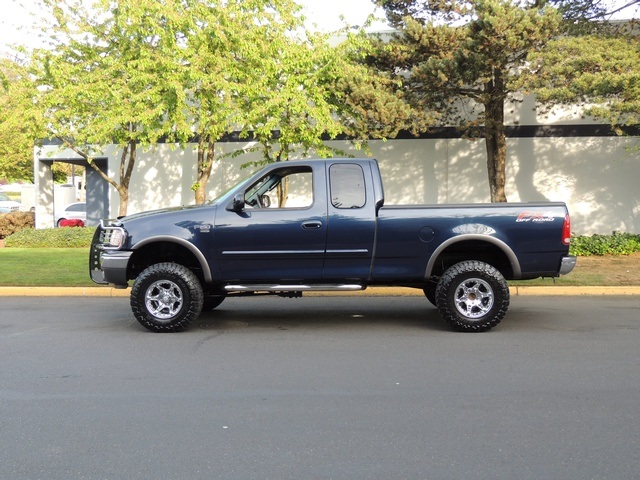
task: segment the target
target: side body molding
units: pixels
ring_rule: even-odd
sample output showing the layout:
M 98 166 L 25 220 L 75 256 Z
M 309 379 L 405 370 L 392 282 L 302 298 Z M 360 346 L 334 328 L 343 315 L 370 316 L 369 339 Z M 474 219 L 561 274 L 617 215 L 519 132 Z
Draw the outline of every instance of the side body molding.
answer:
M 431 275 L 438 257 L 448 247 L 457 243 L 470 240 L 490 243 L 498 247 L 508 258 L 512 268 L 514 278 L 521 278 L 521 267 L 518 258 L 510 247 L 503 241 L 489 235 L 475 234 L 463 234 L 449 239 L 442 243 L 432 254 L 428 262 L 425 274 L 425 278 L 429 278 Z

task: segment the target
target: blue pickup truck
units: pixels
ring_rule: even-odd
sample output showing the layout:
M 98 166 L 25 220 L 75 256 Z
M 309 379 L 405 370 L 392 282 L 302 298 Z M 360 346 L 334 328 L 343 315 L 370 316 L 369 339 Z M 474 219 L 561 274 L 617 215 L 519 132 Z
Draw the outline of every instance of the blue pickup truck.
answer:
M 571 272 L 577 259 L 569 255 L 570 223 L 568 211 L 564 203 L 533 203 L 385 206 L 383 186 L 377 161 L 369 159 L 324 159 L 283 162 L 269 165 L 208 204 L 144 212 L 101 223 L 94 236 L 90 253 L 90 275 L 95 282 L 126 289 L 132 281 L 130 300 L 133 314 L 142 325 L 155 332 L 183 331 L 205 309 L 215 309 L 226 297 L 263 294 L 298 296 L 307 291 L 356 291 L 371 286 L 400 286 L 420 289 L 448 323 L 458 331 L 486 331 L 497 325 L 506 314 L 510 302 L 507 280 L 554 277 Z

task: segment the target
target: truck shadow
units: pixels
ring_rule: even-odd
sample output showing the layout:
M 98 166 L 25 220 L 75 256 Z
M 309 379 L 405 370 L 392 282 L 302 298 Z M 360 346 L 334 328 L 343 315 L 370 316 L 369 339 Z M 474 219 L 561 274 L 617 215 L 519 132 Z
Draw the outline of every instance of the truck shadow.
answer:
M 445 331 L 450 330 L 435 308 L 425 298 L 394 297 L 372 302 L 364 298 L 348 298 L 334 297 L 330 299 L 310 298 L 287 300 L 277 298 L 257 299 L 228 299 L 215 310 L 202 313 L 189 329 L 224 330 L 236 330 L 242 328 L 256 328 L 281 330 L 304 329 L 333 329 L 337 328 L 372 329 L 381 329 L 398 326 L 422 330 Z

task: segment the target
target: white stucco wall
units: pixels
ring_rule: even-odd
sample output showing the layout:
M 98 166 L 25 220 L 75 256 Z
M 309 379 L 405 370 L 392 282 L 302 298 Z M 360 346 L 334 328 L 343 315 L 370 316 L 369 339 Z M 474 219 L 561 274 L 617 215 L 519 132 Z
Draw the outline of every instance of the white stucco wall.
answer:
M 514 138 L 508 140 L 507 195 L 509 201 L 565 201 L 572 215 L 573 231 L 577 234 L 608 233 L 614 230 L 640 233 L 640 158 L 627 150 L 638 143 L 638 137 L 547 137 L 543 138 Z M 449 139 L 370 141 L 371 155 L 378 159 L 383 177 L 387 204 L 431 204 L 489 202 L 485 147 L 483 140 Z M 162 144 L 151 150 L 139 152 L 137 164 L 131 182 L 128 214 L 167 206 L 186 205 L 195 203 L 191 186 L 195 180 L 195 152 L 191 147 L 185 150 Z M 240 169 L 241 164 L 259 159 L 259 153 L 245 154 L 234 159 L 220 157 L 225 153 L 248 146 L 247 143 L 217 144 L 217 159 L 208 186 L 208 198 L 215 198 L 255 169 Z M 113 145 L 103 151 L 109 159 L 109 175 L 116 178 L 120 152 Z M 39 153 L 40 158 L 71 158 L 70 151 L 59 151 L 54 147 L 45 147 Z M 117 216 L 119 205 L 117 192 L 111 187 L 109 191 L 111 216 Z M 347 142 L 328 142 L 357 156 L 365 156 L 364 152 L 351 148 Z M 45 207 L 39 206 L 37 212 L 49 212 Z

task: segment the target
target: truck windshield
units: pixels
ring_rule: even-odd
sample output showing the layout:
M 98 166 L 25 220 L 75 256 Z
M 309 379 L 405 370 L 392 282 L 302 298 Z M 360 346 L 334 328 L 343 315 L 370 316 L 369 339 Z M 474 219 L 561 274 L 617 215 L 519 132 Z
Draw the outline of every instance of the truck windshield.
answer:
M 252 172 L 252 173 L 243 178 L 243 179 L 232 186 L 226 191 L 217 197 L 207 202 L 207 204 L 212 205 L 223 201 L 227 199 L 232 193 L 234 191 L 241 185 L 248 182 L 249 179 L 254 176 L 256 172 Z

